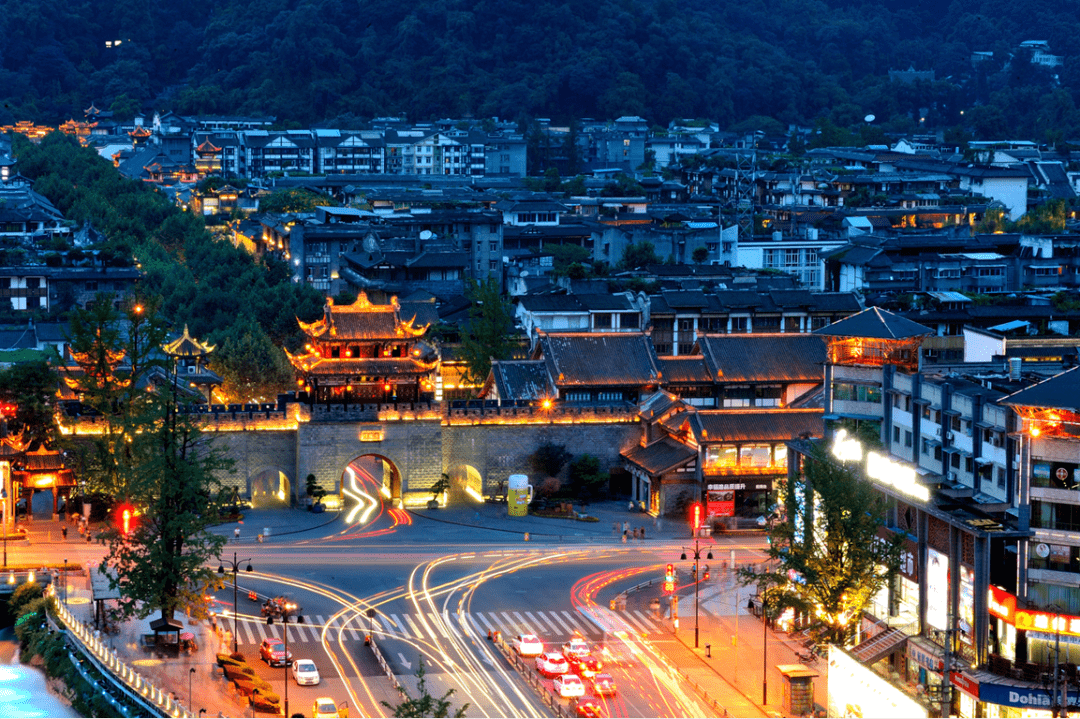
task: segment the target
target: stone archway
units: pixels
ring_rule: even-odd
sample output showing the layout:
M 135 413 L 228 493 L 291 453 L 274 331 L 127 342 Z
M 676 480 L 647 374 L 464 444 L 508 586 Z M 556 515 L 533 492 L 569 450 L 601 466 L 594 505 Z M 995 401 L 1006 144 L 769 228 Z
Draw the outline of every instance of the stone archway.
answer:
M 402 497 L 402 483 L 401 472 L 393 461 L 380 454 L 371 453 L 358 456 L 349 462 L 342 474 L 340 485 L 343 503 L 364 503 L 368 501 L 366 497 L 370 497 L 380 504 L 385 500 L 389 500 L 394 506 L 398 505 Z
M 484 497 L 483 477 L 475 467 L 465 464 L 453 466 L 448 473 L 451 485 L 448 495 L 448 501 L 452 503 L 467 502 L 482 502 Z
M 266 468 L 252 475 L 249 480 L 249 490 L 252 508 L 277 508 L 290 506 L 293 498 L 293 489 L 291 480 L 285 473 L 275 468 Z

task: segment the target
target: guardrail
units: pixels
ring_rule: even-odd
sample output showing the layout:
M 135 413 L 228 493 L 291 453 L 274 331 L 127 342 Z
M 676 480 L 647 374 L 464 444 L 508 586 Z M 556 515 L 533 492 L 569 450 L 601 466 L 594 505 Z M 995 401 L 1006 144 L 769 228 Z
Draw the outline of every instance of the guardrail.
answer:
M 381 651 L 378 647 L 373 637 L 368 640 L 377 662 L 387 676 L 393 686 L 399 693 L 403 700 L 408 700 L 409 696 L 404 688 L 397 679 L 396 676 L 385 659 Z
M 51 594 L 56 601 L 58 628 L 66 630 L 75 650 L 82 654 L 115 686 L 133 701 L 145 710 L 146 715 L 154 717 L 194 717 L 189 709 L 141 675 L 120 659 L 116 653 L 90 628 L 71 614 L 64 603 L 55 597 L 55 590 Z

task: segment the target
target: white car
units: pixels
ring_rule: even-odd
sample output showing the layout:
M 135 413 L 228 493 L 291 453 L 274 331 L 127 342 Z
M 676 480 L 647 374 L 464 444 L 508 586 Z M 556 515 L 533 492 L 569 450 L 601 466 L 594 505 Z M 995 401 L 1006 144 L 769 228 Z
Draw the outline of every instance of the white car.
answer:
M 320 683 L 321 678 L 316 665 L 312 660 L 306 659 L 294 661 L 292 665 L 292 673 L 295 680 L 298 685 L 316 685 Z
M 549 677 L 558 676 L 569 672 L 569 666 L 567 661 L 560 652 L 548 652 L 536 658 L 536 667 L 540 674 Z
M 555 678 L 554 683 L 554 690 L 559 696 L 564 698 L 577 697 L 583 697 L 585 692 L 585 686 L 579 677 L 574 674 L 565 674 Z
M 514 637 L 511 642 L 513 647 L 521 657 L 534 657 L 544 653 L 544 645 L 540 639 L 534 635 L 530 634 L 522 634 Z
M 568 656 L 582 656 L 589 655 L 591 651 L 588 645 L 584 640 L 578 637 L 573 637 L 567 643 L 563 645 L 563 653 Z

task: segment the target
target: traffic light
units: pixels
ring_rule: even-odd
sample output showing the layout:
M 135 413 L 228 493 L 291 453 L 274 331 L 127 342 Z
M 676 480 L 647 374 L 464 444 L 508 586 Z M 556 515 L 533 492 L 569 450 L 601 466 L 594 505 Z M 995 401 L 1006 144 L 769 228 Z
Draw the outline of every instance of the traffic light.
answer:
M 705 565 L 703 577 L 703 580 L 707 581 L 710 577 L 710 572 L 709 565 Z
M 663 588 L 664 593 L 673 593 L 675 589 L 675 572 L 674 565 L 669 563 L 666 567 Z
M 115 517 L 116 526 L 121 532 L 125 536 L 129 535 L 134 528 L 136 523 L 136 515 L 132 506 L 127 504 L 117 506 Z

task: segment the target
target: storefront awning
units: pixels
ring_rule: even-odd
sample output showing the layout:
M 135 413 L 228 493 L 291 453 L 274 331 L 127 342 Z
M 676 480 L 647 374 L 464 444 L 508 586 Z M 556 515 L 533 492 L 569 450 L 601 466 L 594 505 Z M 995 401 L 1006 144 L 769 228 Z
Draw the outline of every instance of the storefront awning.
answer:
M 908 635 L 898 628 L 891 628 L 862 642 L 850 651 L 853 656 L 866 666 L 870 666 L 901 648 L 908 639 Z

